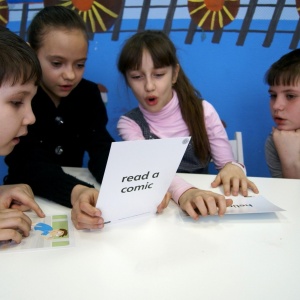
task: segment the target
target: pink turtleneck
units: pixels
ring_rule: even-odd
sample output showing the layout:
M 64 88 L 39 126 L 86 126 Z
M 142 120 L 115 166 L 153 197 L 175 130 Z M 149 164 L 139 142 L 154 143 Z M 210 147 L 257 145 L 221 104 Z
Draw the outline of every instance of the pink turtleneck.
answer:
M 151 132 L 161 138 L 179 137 L 190 136 L 189 131 L 182 117 L 176 92 L 173 90 L 173 97 L 171 100 L 161 111 L 153 113 L 146 110 L 139 104 L 139 107 L 149 125 Z M 217 169 L 221 169 L 225 164 L 234 160 L 234 158 L 231 147 L 229 143 L 227 134 L 217 112 L 209 102 L 203 100 L 204 113 L 205 117 L 205 123 L 211 149 L 211 154 L 214 162 Z M 122 115 L 118 122 L 117 127 L 119 134 L 123 140 L 141 140 L 145 139 L 139 126 L 134 120 Z M 178 203 L 178 200 L 185 191 L 194 187 L 176 175 L 169 189 L 172 194 L 172 198 Z

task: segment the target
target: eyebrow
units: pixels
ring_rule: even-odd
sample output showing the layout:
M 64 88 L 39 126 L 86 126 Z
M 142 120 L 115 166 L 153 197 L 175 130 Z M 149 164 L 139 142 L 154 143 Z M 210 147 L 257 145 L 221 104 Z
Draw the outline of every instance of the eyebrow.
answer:
M 12 92 L 11 96 L 25 96 L 31 94 L 32 91 L 31 90 L 23 89 L 21 85 L 19 88 L 19 89 L 13 92 Z
M 56 59 L 66 60 L 66 58 L 62 56 L 56 55 L 48 55 L 47 58 Z M 84 58 L 80 58 L 75 61 L 87 61 L 87 57 L 82 57 Z
M 281 90 L 281 92 L 300 92 L 300 87 L 298 88 L 290 88 L 289 86 L 289 88 Z M 277 92 L 272 89 L 269 89 L 268 92 Z

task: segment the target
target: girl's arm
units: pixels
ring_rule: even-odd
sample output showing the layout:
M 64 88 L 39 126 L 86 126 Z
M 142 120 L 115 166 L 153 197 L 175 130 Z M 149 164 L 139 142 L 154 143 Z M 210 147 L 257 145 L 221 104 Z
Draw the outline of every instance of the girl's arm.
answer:
M 217 112 L 213 106 L 207 101 L 203 101 L 204 110 L 205 118 L 205 123 L 210 145 L 212 158 L 215 165 L 218 170 L 222 169 L 226 164 L 226 163 L 234 161 L 234 158 L 231 146 L 228 138 L 227 133 L 221 120 Z
M 252 189 L 254 193 L 258 193 L 258 189 L 254 183 L 247 179 L 245 172 L 241 167 L 233 164 L 234 158 L 231 146 L 225 129 L 214 107 L 206 101 L 203 101 L 205 116 L 205 122 L 210 144 L 212 157 L 217 169 L 221 169 L 212 184 L 212 187 L 216 187 L 222 184 L 225 196 L 229 196 L 231 194 L 236 196 L 240 191 L 243 196 L 248 196 L 248 188 Z
M 170 186 L 169 191 L 172 196 L 173 200 L 178 203 L 182 210 L 183 210 L 194 219 L 198 219 L 200 215 L 202 216 L 213 215 L 217 214 L 221 216 L 225 214 L 226 210 L 226 207 L 232 205 L 232 200 L 226 199 L 223 195 L 219 194 L 209 191 L 199 189 L 186 182 L 186 181 L 178 176 L 175 176 Z

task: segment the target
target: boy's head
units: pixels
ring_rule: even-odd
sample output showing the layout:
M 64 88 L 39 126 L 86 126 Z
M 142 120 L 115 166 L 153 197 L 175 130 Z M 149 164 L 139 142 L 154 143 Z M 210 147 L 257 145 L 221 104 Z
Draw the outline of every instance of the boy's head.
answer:
M 0 115 L 0 155 L 6 155 L 12 151 L 14 147 L 19 141 L 20 136 L 27 134 L 27 125 L 34 123 L 35 119 L 31 107 L 31 101 L 36 92 L 38 84 L 42 75 L 40 65 L 35 53 L 25 41 L 15 34 L 6 29 L 0 27 Z
M 277 129 L 287 131 L 292 131 L 300 128 L 300 49 L 296 49 L 282 56 L 279 60 L 272 64 L 270 68 L 267 72 L 265 78 L 266 83 L 269 85 L 270 103 L 270 108 L 272 117 L 277 126 Z
M 265 82 L 270 86 L 279 86 L 277 85 L 289 86 L 289 85 L 293 86 L 297 85 L 300 79 L 300 49 L 296 49 L 284 55 L 277 61 L 271 65 L 265 76 Z
M 22 38 L 5 28 L 0 26 L 0 50 L 1 48 L 0 57 L 0 88 L 4 82 L 5 83 L 9 82 L 13 85 L 16 83 L 24 84 L 32 81 L 36 85 L 38 85 L 42 75 L 41 67 L 34 51 Z

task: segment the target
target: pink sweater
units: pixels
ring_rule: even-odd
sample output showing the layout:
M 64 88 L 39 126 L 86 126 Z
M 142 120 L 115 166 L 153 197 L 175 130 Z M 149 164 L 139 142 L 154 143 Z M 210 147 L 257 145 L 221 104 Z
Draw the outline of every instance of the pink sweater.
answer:
M 149 125 L 151 132 L 161 138 L 179 137 L 190 136 L 187 126 L 182 117 L 176 92 L 173 90 L 173 97 L 171 100 L 161 111 L 154 113 L 149 112 L 139 105 L 140 110 L 143 114 L 145 119 Z M 221 169 L 225 164 L 234 160 L 234 158 L 227 134 L 217 112 L 211 104 L 204 100 L 203 103 L 205 119 L 205 123 L 211 149 L 211 154 L 215 165 L 217 169 Z M 131 119 L 122 115 L 118 122 L 117 127 L 119 134 L 123 140 L 141 140 L 145 139 L 138 124 Z M 185 191 L 194 187 L 176 175 L 169 189 L 172 195 L 172 197 L 178 204 L 178 200 Z

